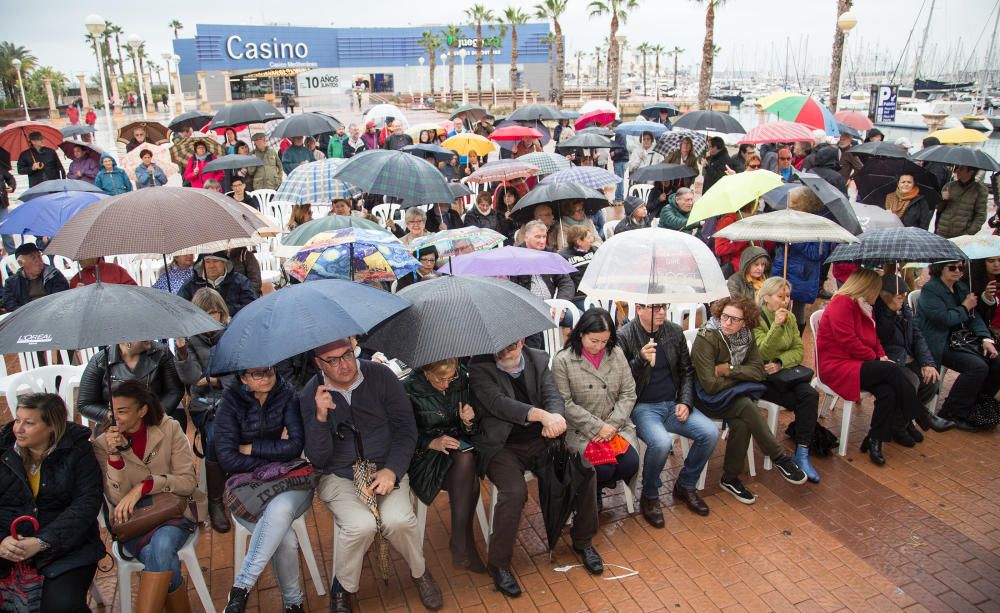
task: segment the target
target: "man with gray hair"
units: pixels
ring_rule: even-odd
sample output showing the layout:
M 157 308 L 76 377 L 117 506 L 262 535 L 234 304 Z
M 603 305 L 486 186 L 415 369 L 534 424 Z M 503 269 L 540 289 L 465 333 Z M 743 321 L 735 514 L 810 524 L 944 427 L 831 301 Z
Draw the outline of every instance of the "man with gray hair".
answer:
M 386 140 L 386 148 L 392 150 L 400 150 L 406 146 L 413 145 L 412 137 L 404 133 L 402 122 L 398 119 L 394 119 L 390 125 L 391 134 Z
M 409 232 L 400 239 L 403 244 L 409 246 L 414 239 L 427 235 L 426 227 L 427 215 L 421 208 L 417 207 L 407 209 L 404 220 Z
M 360 127 L 355 123 L 348 125 L 348 138 L 344 140 L 343 147 L 343 158 L 348 159 L 368 148 L 365 142 L 361 137 Z
M 683 187 L 678 189 L 675 193 L 669 196 L 667 205 L 662 208 L 660 214 L 658 227 L 674 230 L 682 231 L 688 224 L 688 218 L 694 203 L 694 192 L 689 188 Z

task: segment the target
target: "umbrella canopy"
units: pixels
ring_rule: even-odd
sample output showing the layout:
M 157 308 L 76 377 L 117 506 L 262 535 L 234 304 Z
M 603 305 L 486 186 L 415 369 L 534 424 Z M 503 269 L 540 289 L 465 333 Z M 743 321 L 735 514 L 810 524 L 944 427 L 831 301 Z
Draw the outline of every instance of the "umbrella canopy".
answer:
M 255 123 L 264 123 L 284 118 L 283 114 L 272 105 L 261 100 L 252 100 L 229 104 L 219 110 L 209 124 L 209 129 L 216 130 L 222 128 L 244 126 Z
M 786 209 L 743 218 L 717 232 L 713 235 L 735 241 L 749 241 L 756 240 L 786 243 L 798 243 L 819 241 L 841 243 L 859 242 L 857 238 L 835 222 L 815 214 Z
M 707 138 L 702 133 L 676 128 L 659 136 L 654 147 L 654 151 L 666 157 L 673 151 L 680 149 L 683 139 L 690 139 L 693 147 L 693 153 L 699 157 L 703 155 L 707 149 Z
M 994 172 L 1000 171 L 1000 165 L 994 158 L 984 151 L 967 147 L 943 145 L 939 145 L 926 148 L 912 155 L 912 159 L 920 161 L 929 161 L 958 166 L 966 166 Z
M 708 218 L 735 212 L 773 189 L 782 185 L 782 181 L 780 176 L 772 172 L 763 170 L 724 176 L 713 185 L 693 206 L 688 219 L 689 225 Z
M 856 130 L 861 131 L 871 130 L 874 126 L 870 119 L 864 114 L 853 111 L 840 111 L 834 114 L 835 119 Z
M 573 120 L 579 118 L 582 114 L 579 112 L 565 109 L 561 109 L 562 119 L 566 119 Z
M 42 136 L 44 146 L 54 149 L 58 148 L 64 139 L 63 135 L 59 130 L 48 124 L 31 121 L 18 121 L 10 124 L 0 130 L 0 148 L 9 153 L 10 159 L 15 160 L 26 150 L 30 147 L 29 135 L 34 132 L 39 132 Z
M 87 134 L 94 134 L 96 131 L 94 127 L 86 124 L 82 124 L 80 125 L 71 125 L 60 129 L 60 131 L 64 137 L 70 138 Z
M 594 99 L 586 102 L 579 109 L 580 114 L 585 114 L 597 110 L 603 110 L 611 112 L 617 115 L 619 111 L 615 105 L 608 100 Z
M 461 156 L 468 156 L 470 153 L 479 156 L 486 156 L 496 150 L 496 144 L 485 137 L 472 133 L 463 133 L 450 137 L 440 145 L 457 153 Z
M 814 129 L 823 129 L 828 135 L 839 136 L 839 131 L 836 125 L 836 120 L 830 110 L 811 97 L 796 94 L 789 96 L 784 96 L 770 103 L 765 110 L 776 115 L 783 120 L 802 124 Z
M 495 277 L 541 274 L 569 274 L 578 270 L 557 253 L 520 247 L 505 246 L 499 248 L 458 256 L 451 259 L 449 266 L 441 271 L 453 275 Z
M 669 117 L 673 117 L 679 115 L 680 113 L 679 109 L 672 105 L 664 103 L 656 103 L 645 106 L 640 112 L 640 115 L 652 121 L 658 119 L 661 111 L 665 111 Z
M 171 159 L 175 164 L 182 165 L 186 165 L 189 159 L 195 155 L 195 147 L 200 143 L 205 145 L 208 151 L 216 158 L 226 155 L 225 151 L 222 145 L 213 138 L 206 136 L 190 137 L 177 140 L 170 148 L 170 155 Z
M 85 156 L 98 161 L 101 155 L 105 152 L 95 144 L 74 140 L 64 140 L 59 146 L 59 148 L 69 160 L 75 159 L 74 154 L 74 148 L 79 147 L 83 149 Z
M 897 228 L 904 227 L 901 219 L 891 212 L 881 207 L 854 202 L 851 205 L 864 233 L 875 229 L 884 228 Z
M 321 233 L 328 233 L 350 227 L 360 229 L 383 232 L 388 232 L 385 228 L 377 223 L 360 216 L 352 215 L 328 215 L 300 225 L 281 238 L 281 246 L 278 250 L 278 255 L 284 257 L 292 256 L 302 247 L 306 245 L 316 236 Z
M 141 155 L 143 151 L 150 151 L 153 155 L 153 163 L 157 165 L 164 173 L 168 178 L 178 173 L 178 168 L 171 158 L 171 147 L 165 144 L 144 144 L 125 154 L 121 161 L 120 165 L 127 173 L 132 180 L 135 180 L 135 169 L 142 164 L 142 160 Z
M 383 325 L 366 340 L 366 346 L 398 358 L 411 367 L 418 368 L 442 359 L 495 353 L 519 339 L 553 327 L 548 306 L 540 299 L 518 285 L 504 280 L 464 276 L 460 277 L 445 276 L 407 286 L 397 296 L 412 303 L 411 307 Z M 496 317 L 496 305 L 503 305 L 504 317 Z
M 846 134 L 854 138 L 860 138 L 862 134 L 858 130 L 838 120 L 837 120 L 836 124 L 838 130 L 841 135 Z
M 21 194 L 19 199 L 23 202 L 27 202 L 34 198 L 50 194 L 66 192 L 84 192 L 99 193 L 103 194 L 104 192 L 93 184 L 85 181 L 68 179 L 56 179 L 43 182 L 26 190 Z
M 560 110 L 553 106 L 541 104 L 529 104 L 519 108 L 509 115 L 506 119 L 510 121 L 557 121 L 564 118 Z M 581 109 L 581 113 L 587 112 Z
M 576 183 L 599 190 L 616 185 L 623 180 L 617 175 L 599 167 L 577 166 L 551 174 L 539 182 L 544 184 L 559 183 Z
M 861 234 L 862 228 L 856 217 L 848 199 L 842 192 L 835 188 L 822 178 L 817 175 L 795 171 L 794 179 L 806 186 L 814 193 L 833 216 L 836 221 L 849 232 L 855 235 Z
M 154 339 L 189 337 L 206 332 L 222 330 L 222 326 L 201 309 L 174 294 L 151 288 L 103 283 L 96 283 L 42 297 L 20 308 L 0 322 L 0 350 L 6 353 L 86 348 Z
M 896 190 L 899 176 L 905 173 L 913 176 L 921 195 L 926 199 L 929 206 L 936 207 L 941 201 L 940 191 L 942 187 L 935 176 L 909 159 L 903 158 L 872 157 L 864 161 L 863 167 L 856 172 L 853 179 L 857 187 L 857 200 L 864 203 L 884 207 L 886 196 Z
M 609 138 L 595 134 L 578 134 L 556 145 L 558 149 L 575 148 L 593 149 L 600 148 L 612 148 L 616 146 Z
M 643 167 L 630 174 L 630 181 L 633 183 L 651 183 L 655 181 L 668 181 L 695 177 L 699 174 L 695 170 L 684 164 L 675 164 L 661 163 L 654 165 Z
M 615 129 L 615 133 L 630 136 L 641 136 L 644 132 L 648 132 L 652 134 L 654 139 L 662 134 L 666 133 L 668 129 L 665 125 L 652 121 L 634 120 L 636 121 L 625 122 L 619 125 Z
M 335 177 L 336 171 L 345 164 L 345 160 L 333 158 L 308 163 L 297 167 L 285 177 L 274 196 L 273 201 L 300 204 L 322 203 L 327 204 L 337 199 L 353 199 L 361 195 L 361 189 Z
M 615 137 L 615 131 L 609 128 L 601 126 L 594 126 L 586 128 L 577 131 L 577 135 L 592 134 L 610 138 Z
M 566 157 L 555 153 L 543 152 L 535 152 L 524 155 L 518 158 L 517 161 L 537 167 L 542 175 L 553 173 L 570 168 L 572 164 Z
M 761 196 L 761 200 L 765 203 L 770 210 L 778 210 L 787 208 L 787 201 L 788 193 L 792 190 L 802 186 L 795 183 L 786 183 L 767 192 Z
M 800 142 L 814 142 L 814 137 L 810 128 L 804 124 L 785 121 L 778 121 L 769 123 L 760 124 L 750 130 L 739 140 L 739 144 L 748 144 Z
M 201 172 L 208 172 L 229 170 L 233 170 L 252 167 L 263 166 L 264 164 L 263 160 L 253 155 L 229 154 L 217 158 L 207 163 Z
M 344 125 L 329 116 L 316 113 L 302 113 L 287 117 L 278 123 L 271 136 L 278 139 L 296 137 L 314 136 L 324 133 L 331 133 Z
M 897 262 L 935 262 L 964 260 L 966 256 L 959 247 L 947 239 L 919 228 L 910 227 L 871 230 L 862 234 L 858 243 L 839 245 L 826 262 L 848 262 L 860 265 L 878 265 Z
M 582 200 L 586 214 L 591 215 L 610 205 L 607 199 L 602 193 L 592 188 L 574 183 L 551 183 L 549 184 L 539 184 L 519 200 L 510 212 L 510 217 L 521 224 L 532 220 L 535 207 L 542 204 L 549 205 L 569 200 Z M 558 217 L 558 207 L 553 207 Z
M 851 153 L 858 155 L 864 155 L 880 157 L 897 158 L 908 158 L 909 156 L 906 150 L 892 143 L 881 141 L 873 141 L 855 146 L 848 150 Z
M 459 182 L 449 182 L 448 185 L 449 188 L 452 193 L 453 199 L 461 198 L 467 196 L 471 196 L 473 192 L 464 184 Z
M 964 235 L 950 239 L 953 243 L 961 249 L 965 255 L 967 259 L 982 259 L 1000 257 L 1000 237 L 992 235 Z
M 173 120 L 168 123 L 167 128 L 174 132 L 180 132 L 189 128 L 193 130 L 199 130 L 211 121 L 213 114 L 199 111 L 189 111 L 176 116 Z
M 611 123 L 616 119 L 617 113 L 606 109 L 596 109 L 585 113 L 575 120 L 574 125 L 574 129 L 582 129 L 590 125 L 604 126 Z
M 539 174 L 540 168 L 517 159 L 509 159 L 507 160 L 495 160 L 483 165 L 467 178 L 467 182 L 484 183 L 498 181 L 507 181 Z
M 402 150 L 415 156 L 422 159 L 428 154 L 433 155 L 436 161 L 442 161 L 446 162 L 452 159 L 456 155 L 456 151 L 432 144 L 415 144 L 402 147 Z
M 13 235 L 26 234 L 37 236 L 55 236 L 66 222 L 81 210 L 100 200 L 107 198 L 107 194 L 87 192 L 57 192 L 34 198 L 18 207 L 11 209 L 0 225 L 0 233 Z
M 390 104 L 378 104 L 367 111 L 363 118 L 363 124 L 372 121 L 378 126 L 385 126 L 389 118 L 401 120 L 400 121 L 404 129 L 408 127 L 409 123 L 402 111 L 396 105 Z
M 441 231 L 416 238 L 411 242 L 410 249 L 414 252 L 426 247 L 434 246 L 438 253 L 438 262 L 443 262 L 459 255 L 496 248 L 503 244 L 506 237 L 498 232 L 489 229 L 472 226 Z
M 399 198 L 410 204 L 450 203 L 454 199 L 445 179 L 435 166 L 404 152 L 384 150 L 365 151 L 355 155 L 336 169 L 333 174 L 333 178 L 347 182 L 368 193 Z
M 509 125 L 507 126 L 498 128 L 491 133 L 488 139 L 496 141 L 517 141 L 527 137 L 530 138 L 541 139 L 543 135 L 540 131 L 530 127 L 517 125 Z
M 133 121 L 119 128 L 117 142 L 127 144 L 133 139 L 135 130 L 138 129 L 144 130 L 146 135 L 146 141 L 155 144 L 160 144 L 169 142 L 168 133 L 168 128 L 158 122 L 150 121 Z
M 926 137 L 936 137 L 943 144 L 953 145 L 957 144 L 978 143 L 987 141 L 988 139 L 986 135 L 974 129 L 962 128 L 952 128 L 935 131 Z
M 100 200 L 81 211 L 67 222 L 46 248 L 46 253 L 62 255 L 76 260 L 109 255 L 141 253 L 173 253 L 186 248 L 216 241 L 253 237 L 256 230 L 268 228 L 268 223 L 250 208 L 220 193 L 202 189 L 162 186 L 130 192 Z M 163 335 L 146 338 L 168 338 Z
M 581 281 L 579 290 L 594 299 L 623 301 L 642 304 L 683 303 L 708 303 L 730 294 L 717 260 L 706 244 L 696 237 L 685 233 L 659 228 L 646 228 L 615 235 L 602 245 L 587 268 Z
M 343 279 L 356 281 L 361 283 L 370 281 L 391 282 L 399 277 L 417 270 L 419 264 L 407 247 L 389 232 L 348 227 L 331 232 L 319 233 L 284 263 L 285 270 L 298 281 L 310 281 L 320 279 Z
M 483 107 L 476 105 L 463 105 L 451 113 L 450 119 L 460 118 L 469 121 L 479 121 L 490 114 L 488 110 Z
M 716 111 L 707 111 L 700 110 L 687 112 L 672 123 L 674 128 L 683 128 L 691 130 L 709 130 L 722 133 L 743 133 L 747 132 L 739 122 L 728 114 Z
M 43 594 L 43 585 L 45 578 L 31 562 L 26 560 L 14 562 L 4 577 L 0 578 L 0 592 L 3 596 L 3 608 L 7 611 L 27 612 L 40 611 Z M 16 539 L 36 535 L 39 529 L 39 522 L 32 515 L 24 515 L 14 519 L 10 524 L 9 530 L 10 536 Z M 31 531 L 25 531 L 21 524 L 31 524 Z

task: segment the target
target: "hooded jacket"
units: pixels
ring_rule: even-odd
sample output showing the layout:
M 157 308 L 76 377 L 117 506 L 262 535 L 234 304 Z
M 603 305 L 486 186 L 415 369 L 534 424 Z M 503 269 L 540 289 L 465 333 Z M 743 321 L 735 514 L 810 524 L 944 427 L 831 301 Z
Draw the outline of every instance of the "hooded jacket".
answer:
M 100 160 L 100 165 L 101 169 L 98 173 L 94 181 L 94 185 L 101 189 L 107 194 L 112 196 L 132 191 L 132 184 L 126 172 L 118 166 L 114 158 L 110 155 L 106 153 L 101 155 Z M 112 164 L 112 169 L 109 171 L 104 168 L 104 162 L 108 158 Z
M 844 177 L 841 173 L 841 164 L 839 160 L 839 149 L 831 145 L 825 145 L 814 150 L 813 154 L 813 165 L 809 171 L 821 177 L 846 196 L 848 195 L 846 181 Z
M 728 278 L 727 285 L 732 297 L 743 296 L 755 301 L 756 289 L 753 285 L 747 278 L 749 271 L 749 267 L 755 262 L 761 258 L 769 259 L 767 252 L 762 248 L 754 246 L 750 246 L 743 250 L 740 260 L 740 268 Z M 767 272 L 766 266 L 764 273 L 766 279 Z
M 987 218 L 987 206 L 988 190 L 984 184 L 974 179 L 966 184 L 956 180 L 946 184 L 945 189 L 948 193 L 948 200 L 942 202 L 938 216 L 935 233 L 948 239 L 964 235 L 975 235 L 980 229 Z
M 117 343 L 111 346 L 111 353 L 107 356 L 109 368 L 105 369 L 105 353 L 108 349 L 101 349 L 88 363 L 82 375 L 77 398 L 77 411 L 91 421 L 102 422 L 107 415 L 110 398 L 108 396 L 108 378 L 110 378 L 112 388 L 116 383 L 133 379 L 143 381 L 159 399 L 165 412 L 170 413 L 178 406 L 184 395 L 184 387 L 177 374 L 172 355 L 166 345 L 152 341 L 150 348 L 140 356 L 135 368 L 130 370 L 121 357 Z
M 3 298 L 4 309 L 10 313 L 29 302 L 29 288 L 30 282 L 25 275 L 22 268 L 8 278 L 4 285 Z M 50 295 L 54 293 L 70 289 L 67 281 L 64 275 L 52 266 L 44 264 L 41 276 L 45 295 Z
M 226 259 L 226 271 L 222 277 L 214 282 L 207 281 L 204 270 L 204 257 L 192 266 L 196 274 L 178 290 L 177 295 L 190 301 L 198 290 L 204 287 L 210 287 L 218 291 L 225 301 L 232 318 L 241 309 L 257 298 L 256 294 L 249 280 L 245 275 L 234 271 L 232 262 Z

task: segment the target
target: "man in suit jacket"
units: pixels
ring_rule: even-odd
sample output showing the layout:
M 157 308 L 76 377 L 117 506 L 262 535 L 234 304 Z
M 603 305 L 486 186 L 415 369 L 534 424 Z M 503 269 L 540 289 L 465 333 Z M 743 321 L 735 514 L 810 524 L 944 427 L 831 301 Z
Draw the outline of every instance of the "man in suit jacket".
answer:
M 546 439 L 557 438 L 565 433 L 564 404 L 548 366 L 548 356 L 542 351 L 525 348 L 523 338 L 494 354 L 475 358 L 470 367 L 470 385 L 483 410 L 477 435 L 473 435 L 480 473 L 486 475 L 499 491 L 488 553 L 488 568 L 498 590 L 509 596 L 519 596 L 521 590 L 510 569 L 519 521 L 527 496 L 523 472 L 532 469 L 547 447 Z M 603 573 L 603 561 L 591 543 L 598 526 L 596 482 L 592 473 L 580 489 L 571 532 L 574 550 L 580 555 L 587 570 L 593 574 Z

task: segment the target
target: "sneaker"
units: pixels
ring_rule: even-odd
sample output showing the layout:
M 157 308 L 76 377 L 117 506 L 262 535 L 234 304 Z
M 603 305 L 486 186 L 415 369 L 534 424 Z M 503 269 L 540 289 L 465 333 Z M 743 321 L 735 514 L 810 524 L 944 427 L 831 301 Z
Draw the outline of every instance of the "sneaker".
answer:
M 755 503 L 756 498 L 742 483 L 738 478 L 728 479 L 724 478 L 719 482 L 722 489 L 732 494 L 739 502 L 750 505 Z
M 783 455 L 780 459 L 772 459 L 774 465 L 783 478 L 790 483 L 798 485 L 806 482 L 807 476 L 803 470 L 787 455 Z

